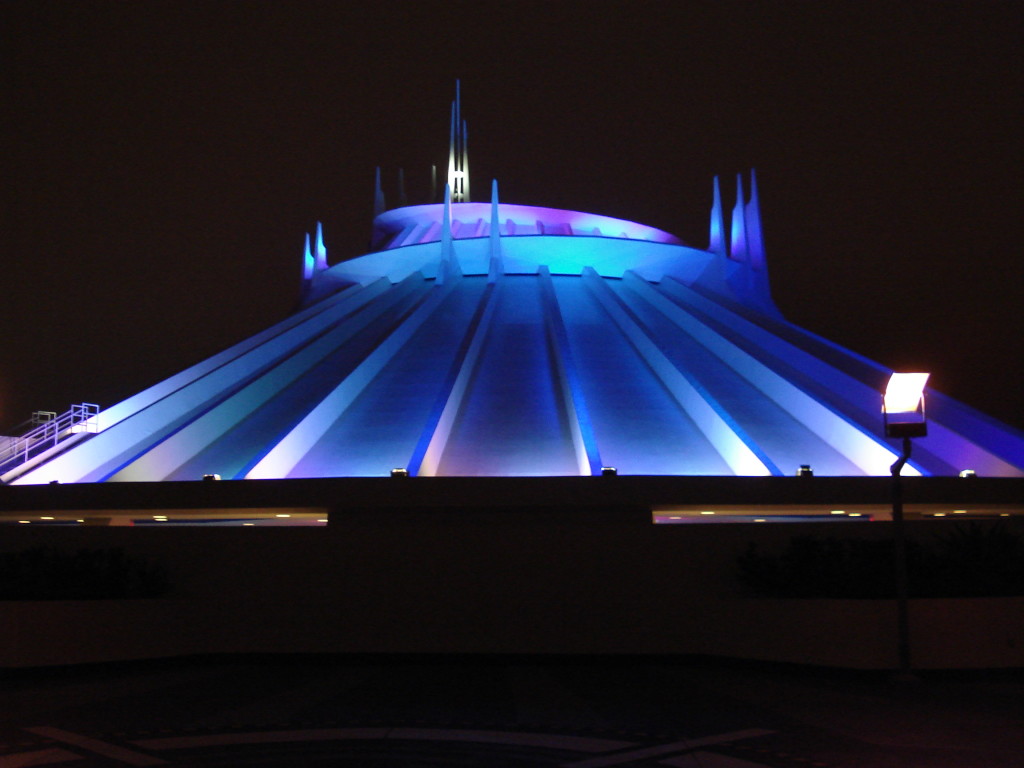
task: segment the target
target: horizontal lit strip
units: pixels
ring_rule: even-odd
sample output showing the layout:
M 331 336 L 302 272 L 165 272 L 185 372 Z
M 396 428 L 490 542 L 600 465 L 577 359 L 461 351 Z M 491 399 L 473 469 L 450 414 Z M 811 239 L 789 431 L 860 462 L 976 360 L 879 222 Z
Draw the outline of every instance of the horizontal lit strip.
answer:
M 768 521 L 798 522 L 856 520 L 891 520 L 891 505 L 839 505 L 835 506 L 807 504 L 801 505 L 752 505 L 701 506 L 659 505 L 652 508 L 652 519 L 655 524 L 748 522 L 756 518 L 764 518 Z M 1015 505 L 1001 504 L 962 508 L 947 504 L 913 504 L 904 508 L 904 516 L 908 519 L 919 519 L 941 517 L 952 519 L 1024 516 L 1024 504 Z

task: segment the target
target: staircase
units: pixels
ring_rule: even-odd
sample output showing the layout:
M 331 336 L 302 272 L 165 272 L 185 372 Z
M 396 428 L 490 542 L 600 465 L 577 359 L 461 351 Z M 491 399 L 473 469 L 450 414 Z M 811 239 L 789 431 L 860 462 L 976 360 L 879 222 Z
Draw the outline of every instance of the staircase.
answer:
M 91 403 L 82 403 L 77 405 L 72 405 L 68 411 L 59 415 L 54 412 L 35 412 L 31 420 L 25 424 L 31 428 L 20 436 L 0 438 L 0 476 L 44 451 L 57 445 L 73 435 L 85 432 L 99 432 L 98 421 L 99 405 Z

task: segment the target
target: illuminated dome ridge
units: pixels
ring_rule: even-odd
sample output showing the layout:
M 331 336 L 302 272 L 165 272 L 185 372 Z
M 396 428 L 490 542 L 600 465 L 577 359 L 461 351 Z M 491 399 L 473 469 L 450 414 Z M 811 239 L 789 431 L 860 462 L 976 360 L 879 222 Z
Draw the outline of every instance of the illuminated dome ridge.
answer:
M 378 214 L 374 221 L 374 251 L 327 268 L 326 258 L 318 259 L 323 266 L 307 270 L 306 301 L 316 301 L 343 286 L 354 283 L 362 284 L 383 277 L 397 283 L 417 271 L 429 279 L 439 279 L 447 268 L 465 276 L 507 274 L 535 275 L 544 267 L 552 274 L 581 275 L 588 266 L 604 277 L 622 277 L 628 269 L 655 279 L 670 273 L 692 281 L 714 261 L 711 253 L 683 245 L 674 235 L 652 227 L 608 216 L 534 206 L 504 204 L 499 202 L 497 181 L 491 184 L 491 203 L 446 203 L 403 207 Z M 766 308 L 770 306 L 770 297 L 764 295 Z M 307 249 L 307 259 L 312 265 L 312 258 Z
M 227 479 L 384 476 L 399 467 L 412 476 L 596 475 L 605 467 L 637 475 L 789 475 L 809 463 L 817 475 L 886 475 L 898 452 L 882 435 L 879 394 L 891 371 L 785 321 L 771 301 L 755 176 L 750 176 L 747 197 L 740 177 L 727 229 L 718 180 L 714 181 L 707 249 L 689 247 L 664 231 L 606 216 L 499 202 L 497 182 L 492 182 L 490 203 L 457 202 L 449 184 L 442 203 L 385 209 L 378 171 L 373 251 L 329 266 L 321 227 L 305 241 L 302 304 L 295 313 L 262 332 L 98 414 L 92 432 L 79 432 L 20 463 L 0 464 L 0 481 L 16 483 L 195 480 L 212 473 Z M 1024 476 L 1024 436 L 935 391 L 928 391 L 929 436 L 919 439 L 905 474 L 954 475 L 967 468 L 987 476 Z M 454 108 L 452 132 L 460 141 L 450 168 L 469 197 L 465 128 Z
M 603 237 L 630 239 L 665 243 L 680 244 L 680 240 L 670 233 L 630 221 L 597 214 L 535 206 L 501 203 L 496 216 L 501 237 L 549 235 Z M 445 207 L 441 204 L 428 204 L 391 209 L 377 216 L 374 221 L 374 243 L 381 243 L 380 249 L 390 249 L 404 246 L 440 241 Z M 451 204 L 452 237 L 457 240 L 489 236 L 492 228 L 490 204 L 468 202 Z

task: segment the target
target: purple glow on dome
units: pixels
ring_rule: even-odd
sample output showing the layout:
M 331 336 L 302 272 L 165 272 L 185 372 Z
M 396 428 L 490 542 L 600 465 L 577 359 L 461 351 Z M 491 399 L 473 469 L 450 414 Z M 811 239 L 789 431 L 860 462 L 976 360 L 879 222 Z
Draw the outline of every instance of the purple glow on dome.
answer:
M 501 236 L 555 235 L 618 238 L 670 244 L 681 244 L 679 238 L 665 231 L 635 222 L 597 214 L 543 207 L 500 203 L 498 209 Z M 391 210 L 377 216 L 374 221 L 374 242 L 383 243 L 382 250 L 440 240 L 440 225 L 443 215 L 443 204 L 410 206 Z M 457 240 L 490 236 L 491 203 L 452 203 L 451 208 L 453 238 Z
M 415 476 L 591 475 L 610 465 L 623 474 L 784 476 L 808 462 L 818 475 L 886 475 L 896 455 L 881 433 L 878 389 L 888 370 L 786 322 L 770 302 L 756 185 L 751 179 L 751 200 L 745 203 L 738 183 L 730 230 L 726 228 L 716 183 L 708 250 L 689 247 L 667 232 L 620 219 L 574 211 L 498 203 L 495 183 L 490 203 L 409 206 L 382 213 L 375 220 L 377 250 L 327 266 L 321 225 L 305 239 L 303 304 L 297 312 L 274 326 L 98 414 L 99 433 L 83 434 L 0 474 L 0 482 L 15 484 L 188 480 L 215 473 L 227 479 L 385 475 L 398 466 Z M 1024 437 L 991 423 L 940 393 L 930 393 L 929 436 L 920 439 L 905 474 L 955 474 L 967 466 L 987 476 L 1024 476 Z

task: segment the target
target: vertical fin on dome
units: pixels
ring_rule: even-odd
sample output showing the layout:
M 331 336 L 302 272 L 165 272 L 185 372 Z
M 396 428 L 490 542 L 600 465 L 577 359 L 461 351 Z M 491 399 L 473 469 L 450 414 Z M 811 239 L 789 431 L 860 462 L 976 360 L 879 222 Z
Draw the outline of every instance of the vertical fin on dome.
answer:
M 322 226 L 321 222 L 317 222 L 315 244 L 315 254 L 314 271 L 317 272 L 327 269 L 327 251 L 324 244 Z
M 450 185 L 445 185 L 444 194 L 441 245 L 442 243 L 442 259 L 449 257 L 452 251 L 451 211 L 450 209 L 452 192 Z
M 574 362 L 563 315 L 559 305 L 548 265 L 540 265 L 537 277 L 539 283 L 544 322 L 552 351 L 553 369 L 561 396 L 561 405 L 570 434 L 578 470 L 581 476 L 601 475 L 602 463 L 596 439 L 583 392 L 580 376 Z
M 245 475 L 248 479 L 286 477 L 297 470 L 296 475 L 303 476 L 302 461 L 313 453 L 315 446 L 350 407 L 377 379 L 378 375 L 385 369 L 416 333 L 427 324 L 451 291 L 448 290 L 430 291 L 424 301 L 413 311 L 396 322 L 385 337 L 352 370 L 342 377 L 335 387 L 317 402 L 311 403 L 305 416 L 286 433 L 273 439 L 268 451 Z M 411 290 L 392 293 L 398 286 L 384 289 L 386 295 L 390 294 L 400 302 L 404 296 L 416 295 L 423 283 L 420 272 L 413 272 L 399 284 Z M 370 311 L 353 318 L 356 328 L 364 328 L 380 315 Z M 392 465 L 386 464 L 378 469 L 385 474 Z
M 438 474 L 448 441 L 468 391 L 484 347 L 497 304 L 495 297 L 498 286 L 489 283 L 485 288 L 483 294 L 464 335 L 446 382 L 410 459 L 407 467 L 412 476 L 434 476 Z
M 311 241 L 308 231 L 305 235 L 305 240 L 303 260 L 303 279 L 308 281 L 313 277 L 315 264 L 313 255 L 311 249 Z
M 747 240 L 744 217 L 743 186 L 741 174 L 737 174 L 736 202 L 732 211 L 730 237 L 730 246 L 729 253 L 732 259 L 744 262 L 748 260 Z
M 501 249 L 498 188 L 497 179 L 492 180 L 489 241 L 490 247 L 490 254 L 488 282 L 495 282 L 499 275 L 504 274 L 504 270 Z
M 374 205 L 374 217 L 381 215 L 386 209 L 385 199 L 381 184 L 381 176 L 380 167 L 376 167 L 375 182 Z
M 451 202 L 452 192 L 450 186 L 446 185 L 445 191 L 441 238 L 441 251 L 437 277 L 438 284 L 443 283 L 450 271 L 454 271 L 461 274 L 457 260 L 454 252 L 451 219 Z
M 703 386 L 678 367 L 635 316 L 630 306 L 632 298 L 623 302 L 603 278 L 590 265 L 583 270 L 583 281 L 592 296 L 597 299 L 636 352 L 643 358 L 649 368 L 718 453 L 735 475 L 772 475 L 772 469 L 762 461 L 757 444 L 743 431 L 718 400 Z
M 763 235 L 756 175 L 755 169 L 751 169 L 751 187 L 749 201 L 745 207 L 745 220 L 751 277 L 752 297 L 759 305 L 762 310 L 777 313 L 778 312 L 771 297 Z
M 713 184 L 713 205 L 711 213 L 709 239 L 709 245 L 708 250 L 722 256 L 726 256 L 726 249 L 724 229 L 724 219 L 722 209 L 719 179 L 716 174 Z
M 428 203 L 433 204 L 437 202 L 437 165 L 431 165 L 431 180 L 430 195 Z

